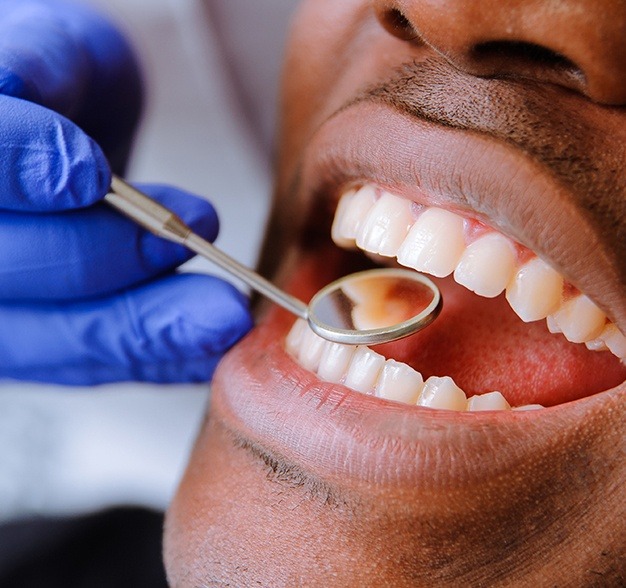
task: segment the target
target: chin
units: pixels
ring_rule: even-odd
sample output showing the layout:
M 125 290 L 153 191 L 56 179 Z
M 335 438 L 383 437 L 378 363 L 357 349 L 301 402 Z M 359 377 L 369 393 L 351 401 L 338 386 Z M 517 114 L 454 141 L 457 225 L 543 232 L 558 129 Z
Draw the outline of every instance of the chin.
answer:
M 354 45 L 372 50 L 352 66 L 327 66 L 328 78 L 286 78 L 282 144 L 277 176 L 277 200 L 264 260 L 278 284 L 304 301 L 336 277 L 368 267 L 398 266 L 429 274 L 443 293 L 443 311 L 430 327 L 406 339 L 370 348 L 325 342 L 283 310 L 265 307 L 253 332 L 226 356 L 216 372 L 210 410 L 166 523 L 165 554 L 172 586 L 621 586 L 626 580 L 626 355 L 623 244 L 607 219 L 613 212 L 588 204 L 613 197 L 622 179 L 612 177 L 613 187 L 593 179 L 604 165 L 599 155 L 583 183 L 546 144 L 598 146 L 610 131 L 619 150 L 626 127 L 623 114 L 553 85 L 547 88 L 463 75 L 425 48 L 400 49 L 399 40 L 370 32 L 362 9 L 354 18 Z M 340 49 L 330 42 L 316 58 L 303 56 L 312 35 L 296 23 L 287 71 L 303 58 L 314 72 Z M 314 3 L 307 3 L 298 22 L 307 22 Z M 417 82 L 407 93 L 407 76 Z M 388 66 L 396 51 L 398 67 Z

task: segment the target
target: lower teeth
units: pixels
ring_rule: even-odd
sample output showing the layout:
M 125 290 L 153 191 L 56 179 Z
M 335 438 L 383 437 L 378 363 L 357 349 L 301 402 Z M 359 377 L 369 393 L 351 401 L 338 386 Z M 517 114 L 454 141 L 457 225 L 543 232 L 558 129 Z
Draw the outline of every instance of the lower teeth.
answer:
M 465 393 L 447 376 L 441 377 L 433 376 L 424 381 L 421 374 L 409 366 L 391 359 L 387 360 L 379 354 L 364 346 L 355 347 L 328 342 L 314 333 L 303 320 L 297 320 L 286 338 L 286 350 L 306 369 L 315 373 L 323 380 L 344 385 L 358 392 L 394 401 L 436 409 L 477 412 L 478 411 L 511 410 L 510 406 L 500 392 L 496 391 L 467 398 Z M 543 408 L 540 404 L 532 404 L 513 408 L 513 410 L 531 410 Z

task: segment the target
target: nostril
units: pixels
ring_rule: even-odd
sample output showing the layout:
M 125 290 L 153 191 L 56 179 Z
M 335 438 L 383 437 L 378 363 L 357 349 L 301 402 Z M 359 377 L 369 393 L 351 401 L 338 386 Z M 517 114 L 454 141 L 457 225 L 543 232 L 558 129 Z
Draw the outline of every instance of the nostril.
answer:
M 407 41 L 414 41 L 419 39 L 419 35 L 407 17 L 398 8 L 387 8 L 378 11 L 378 18 L 383 27 L 388 32 L 392 35 L 400 39 Z
M 488 41 L 475 46 L 472 51 L 473 61 L 489 69 L 493 69 L 495 74 L 522 75 L 533 74 L 533 78 L 539 72 L 549 73 L 550 78 L 558 77 L 567 78 L 579 83 L 584 82 L 584 74 L 571 60 L 559 53 L 543 46 L 532 43 L 520 41 Z

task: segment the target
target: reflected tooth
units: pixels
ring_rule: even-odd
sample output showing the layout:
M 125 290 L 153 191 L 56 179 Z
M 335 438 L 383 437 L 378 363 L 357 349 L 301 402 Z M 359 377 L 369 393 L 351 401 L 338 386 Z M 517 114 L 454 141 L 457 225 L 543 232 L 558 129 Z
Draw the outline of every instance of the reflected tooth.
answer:
M 504 410 L 508 410 L 511 408 L 509 404 L 499 391 L 495 391 L 484 394 L 472 396 L 467 402 L 467 411 L 481 411 Z
M 375 390 L 375 395 L 382 398 L 388 399 L 410 404 L 416 404 L 424 385 L 423 379 L 420 373 L 407 365 L 393 360 L 386 361 L 378 380 Z
M 553 320 L 563 333 L 566 338 L 571 342 L 580 343 L 596 338 L 603 330 L 606 320 L 605 314 L 585 295 L 580 295 L 567 301 L 561 305 L 560 309 L 553 314 Z
M 296 321 L 290 330 L 286 338 L 286 349 L 294 356 L 298 356 L 305 329 L 309 327 L 303 319 L 297 319 Z
M 490 298 L 497 296 L 503 291 L 511 279 L 516 268 L 516 254 L 513 246 L 509 239 L 497 233 L 491 233 L 476 240 L 466 248 L 457 267 L 454 272 L 454 277 L 457 282 L 479 295 Z
M 431 376 L 426 381 L 419 399 L 417 405 L 426 407 L 459 411 L 465 411 L 467 401 L 465 393 L 457 386 L 451 378 L 447 376 L 442 377 Z
M 543 405 L 537 404 L 527 404 L 529 405 L 524 405 L 512 408 L 513 411 L 527 411 L 543 409 L 544 407 Z
M 399 263 L 417 270 L 426 272 L 438 277 L 444 277 L 453 272 L 465 248 L 463 220 L 460 216 L 445 210 L 437 208 L 429 208 L 421 215 L 413 225 L 398 251 L 397 258 Z
M 611 352 L 618 357 L 622 359 L 626 359 L 626 338 L 613 323 L 609 323 L 604 329 L 600 336 L 600 337 Z
M 354 193 L 349 191 L 340 201 L 333 225 L 332 236 L 339 245 L 344 244 L 353 245 L 361 225 L 377 199 L 377 189 L 371 185 L 365 185 Z
M 356 240 L 358 247 L 367 251 L 389 257 L 395 256 L 399 248 L 415 220 L 411 211 L 411 201 L 395 196 L 385 191 L 381 196 L 370 210 L 360 227 Z
M 563 284 L 563 278 L 542 260 L 535 257 L 520 268 L 507 288 L 506 297 L 514 311 L 524 322 L 528 322 L 545 318 L 557 309 L 560 303 Z
M 317 335 L 307 326 L 303 334 L 298 357 L 300 364 L 306 369 L 313 371 L 317 370 L 326 341 Z
M 367 394 L 373 393 L 379 375 L 385 363 L 385 358 L 381 355 L 376 353 L 364 346 L 358 346 L 351 359 L 344 384 L 348 387 L 360 392 Z
M 328 343 L 324 348 L 321 356 L 317 374 L 320 378 L 330 382 L 339 383 L 345 375 L 355 350 L 354 346 L 335 343 Z

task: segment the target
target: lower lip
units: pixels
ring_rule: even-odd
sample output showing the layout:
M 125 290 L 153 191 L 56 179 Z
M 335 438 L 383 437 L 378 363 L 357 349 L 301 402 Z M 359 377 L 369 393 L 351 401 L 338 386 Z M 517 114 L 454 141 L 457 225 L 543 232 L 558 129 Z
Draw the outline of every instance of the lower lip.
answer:
M 341 386 L 322 382 L 294 362 L 283 350 L 283 339 L 292 319 L 282 311 L 272 311 L 267 320 L 226 356 L 216 373 L 213 385 L 212 415 L 245 438 L 262 446 L 288 463 L 294 463 L 318 476 L 340 480 L 342 476 L 356 476 L 368 483 L 419 484 L 426 489 L 440 488 L 442 484 L 462 483 L 470 476 L 482 476 L 513 467 L 522 452 L 531 455 L 546 455 L 587 431 L 601 432 L 611 426 L 606 419 L 625 417 L 624 401 L 625 386 L 588 398 L 540 411 L 522 412 L 458 413 L 407 406 L 360 394 Z M 467 457 L 480 455 L 486 451 L 497 452 L 503 459 L 479 461 Z

